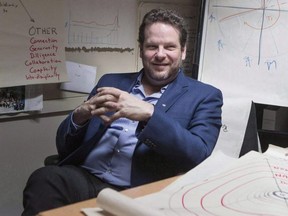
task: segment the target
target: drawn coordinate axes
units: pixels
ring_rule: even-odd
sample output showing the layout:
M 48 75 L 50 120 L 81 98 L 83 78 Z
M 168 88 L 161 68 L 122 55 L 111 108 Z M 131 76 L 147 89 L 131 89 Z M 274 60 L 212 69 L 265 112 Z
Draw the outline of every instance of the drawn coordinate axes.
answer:
M 243 5 L 234 3 L 228 6 L 227 3 L 219 4 L 217 3 L 212 5 L 212 8 L 216 8 L 227 11 L 229 10 L 229 14 L 224 17 L 218 19 L 219 25 L 225 25 L 225 21 L 226 22 L 232 19 L 237 19 L 241 18 L 242 23 L 243 25 L 252 29 L 258 31 L 257 42 L 258 43 L 257 47 L 258 65 L 260 64 L 262 58 L 263 52 L 263 47 L 267 45 L 263 43 L 263 39 L 265 36 L 265 31 L 273 27 L 279 21 L 280 17 L 283 12 L 287 13 L 288 11 L 282 8 L 285 4 L 287 6 L 288 2 L 281 2 L 277 0 L 271 1 L 265 0 L 260 1 L 248 1 L 249 6 L 245 6 L 243 1 Z M 278 47 L 275 41 L 274 45 L 276 50 L 278 50 Z M 253 6 L 254 3 L 257 6 Z

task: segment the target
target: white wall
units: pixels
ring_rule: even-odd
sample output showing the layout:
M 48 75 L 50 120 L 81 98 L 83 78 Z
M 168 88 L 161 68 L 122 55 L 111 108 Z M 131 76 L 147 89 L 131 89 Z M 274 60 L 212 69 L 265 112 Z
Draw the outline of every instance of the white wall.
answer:
M 22 210 L 22 191 L 27 180 L 32 171 L 42 166 L 45 157 L 56 153 L 55 144 L 55 135 L 57 126 L 64 117 L 65 116 L 49 116 L 51 117 L 39 118 L 27 118 L 19 120 L 7 121 L 1 121 L 0 124 L 1 147 L 0 156 L 0 175 L 1 182 L 0 189 L 1 193 L 0 198 L 0 215 L 11 216 L 18 216 Z
M 48 112 L 56 108 L 56 112 L 61 106 L 65 110 L 73 109 L 78 101 L 69 98 L 66 100 L 55 100 L 49 101 L 44 104 L 44 111 L 48 113 L 43 116 L 16 115 L 16 117 L 12 117 L 0 115 L 0 135 L 1 139 L 0 144 L 1 148 L 0 153 L 0 215 L 11 216 L 16 216 L 21 214 L 22 210 L 22 192 L 29 176 L 34 170 L 42 166 L 46 156 L 56 153 L 55 142 L 55 138 L 56 130 L 60 122 L 66 117 L 66 113 L 58 114 Z M 136 52 L 127 53 L 107 52 L 98 53 L 94 52 L 80 52 L 70 52 L 66 53 L 67 60 L 76 61 L 80 63 L 97 66 L 97 73 L 99 78 L 104 73 L 112 71 L 127 72 L 136 70 Z M 193 0 L 167 0 L 147 1 L 148 2 L 173 2 L 182 3 L 193 2 Z M 54 85 L 53 88 L 58 87 Z

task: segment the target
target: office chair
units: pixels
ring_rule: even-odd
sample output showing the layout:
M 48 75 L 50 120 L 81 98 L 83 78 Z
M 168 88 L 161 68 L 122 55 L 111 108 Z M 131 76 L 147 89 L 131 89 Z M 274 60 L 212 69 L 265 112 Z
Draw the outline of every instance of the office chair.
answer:
M 257 151 L 259 152 L 258 137 L 257 123 L 256 110 L 255 104 L 256 103 L 252 102 L 249 116 L 245 133 L 239 157 L 240 157 L 252 150 Z

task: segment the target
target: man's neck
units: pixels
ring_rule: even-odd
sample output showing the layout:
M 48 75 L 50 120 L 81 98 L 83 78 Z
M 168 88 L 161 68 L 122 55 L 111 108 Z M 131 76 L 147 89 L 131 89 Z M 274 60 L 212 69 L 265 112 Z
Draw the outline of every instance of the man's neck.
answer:
M 161 85 L 157 86 L 159 85 L 154 85 L 149 82 L 145 77 L 146 76 L 143 76 L 141 82 L 146 95 L 148 96 L 149 95 L 153 95 L 151 94 L 156 93 L 160 91 L 163 86 Z

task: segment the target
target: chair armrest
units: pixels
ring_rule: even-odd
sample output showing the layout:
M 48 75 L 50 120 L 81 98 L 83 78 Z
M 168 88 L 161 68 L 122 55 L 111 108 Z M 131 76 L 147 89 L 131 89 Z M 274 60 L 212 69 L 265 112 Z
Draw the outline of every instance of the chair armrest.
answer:
M 56 165 L 59 161 L 59 155 L 49 155 L 51 156 L 47 156 L 44 161 L 44 165 L 46 166 L 51 165 Z

